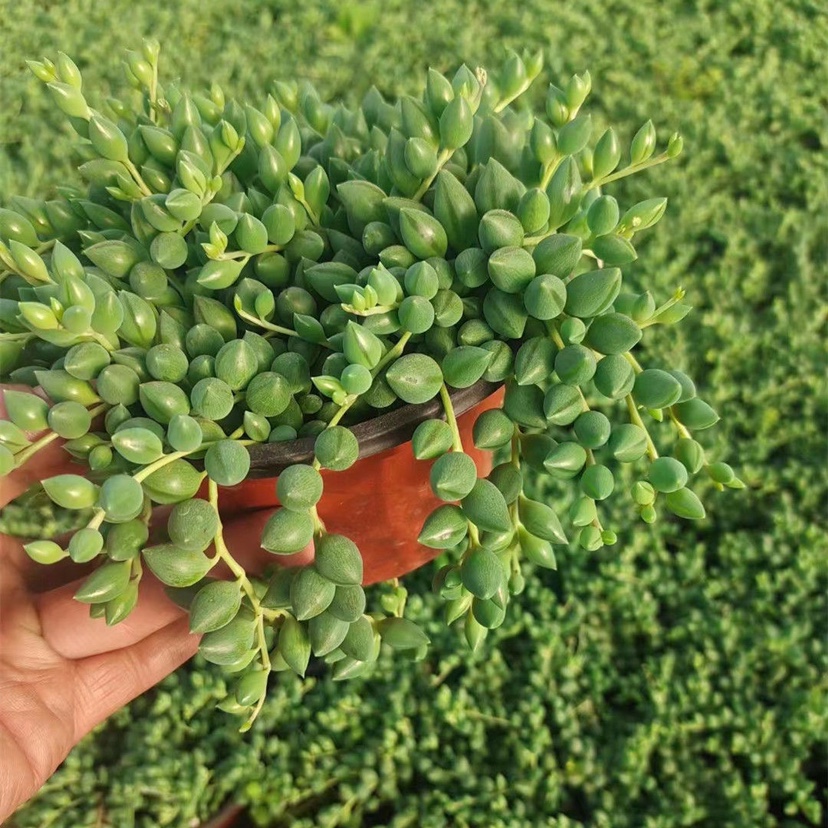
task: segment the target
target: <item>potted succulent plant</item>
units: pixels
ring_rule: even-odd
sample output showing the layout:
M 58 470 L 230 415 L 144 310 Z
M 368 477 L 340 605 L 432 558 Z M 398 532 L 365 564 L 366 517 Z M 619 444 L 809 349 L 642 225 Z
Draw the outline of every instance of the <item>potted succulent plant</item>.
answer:
M 7 474 L 56 439 L 87 471 L 42 480 L 48 498 L 89 518 L 65 545 L 49 539 L 28 544 L 28 555 L 45 565 L 67 558 L 94 567 L 75 597 L 111 625 L 125 619 L 136 604 L 140 579 L 150 570 L 186 605 L 204 657 L 239 676 L 225 707 L 250 727 L 262 705 L 271 671 L 305 672 L 312 654 L 331 664 L 336 679 L 369 669 L 384 643 L 412 658 L 422 657 L 428 638 L 404 616 L 406 592 L 397 577 L 441 554 L 433 586 L 445 599 L 448 624 L 461 619 L 472 648 L 504 620 L 510 595 L 524 588 L 523 564 L 555 567 L 554 545 L 573 541 L 590 551 L 617 539 L 601 522 L 601 502 L 614 494 L 614 464 L 639 463 L 642 474 L 629 493 L 643 521 L 651 523 L 661 509 L 691 520 L 705 515 L 689 479 L 703 472 L 719 486 L 741 486 L 729 465 L 709 462 L 694 435 L 718 420 L 682 371 L 640 364 L 631 352 L 650 326 L 675 324 L 689 311 L 680 289 L 660 305 L 651 294 L 624 291 L 621 267 L 636 259 L 635 236 L 660 220 L 667 201 L 654 197 L 622 211 L 606 185 L 679 155 L 682 141 L 675 134 L 660 153 L 650 121 L 635 134 L 624 166 L 620 139 L 610 127 L 593 142 L 592 119 L 580 112 L 592 85 L 587 72 L 548 89 L 544 114 L 513 105 L 541 72 L 542 57 L 512 54 L 495 78 L 461 67 L 451 80 L 430 69 L 423 94 L 390 103 L 373 87 L 357 110 L 323 101 L 309 84 L 277 83 L 259 108 L 227 98 L 219 87 L 193 94 L 158 81 L 158 43 L 127 55 L 127 75 L 142 103 L 108 100 L 107 114 L 89 107 L 77 66 L 66 56 L 30 63 L 82 140 L 84 186 L 65 186 L 53 200 L 13 199 L 0 213 L 0 378 L 31 388 L 6 390 L 7 421 L 0 422 L 0 474 Z M 242 566 L 222 528 L 222 514 L 277 505 L 260 538 L 272 567 Z M 552 506 L 524 496 L 522 467 L 571 482 L 578 494 L 563 522 Z M 314 544 L 314 559 L 304 566 L 276 566 L 284 560 Z M 390 582 L 370 607 L 363 586 L 376 581 Z M 221 563 L 232 577 L 211 577 Z

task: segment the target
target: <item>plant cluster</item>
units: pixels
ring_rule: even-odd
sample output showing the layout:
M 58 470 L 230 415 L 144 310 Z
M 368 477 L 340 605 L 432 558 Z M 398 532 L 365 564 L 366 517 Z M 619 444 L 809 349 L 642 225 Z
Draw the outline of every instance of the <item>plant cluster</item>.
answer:
M 90 469 L 88 475 L 61 475 L 42 481 L 47 496 L 62 508 L 93 511 L 65 548 L 48 539 L 29 543 L 26 551 L 39 563 L 101 561 L 75 596 L 112 625 L 131 613 L 145 565 L 187 604 L 203 657 L 240 676 L 225 708 L 251 724 L 262 707 L 271 670 L 305 672 L 312 653 L 332 664 L 337 679 L 357 675 L 377 659 L 382 641 L 412 658 L 422 658 L 429 638 L 404 614 L 407 592 L 398 582 L 382 593 L 379 608 L 366 613 L 361 554 L 351 539 L 327 531 L 316 510 L 324 489 L 321 470 L 341 471 L 356 463 L 360 446 L 348 427 L 394 405 L 441 399 L 445 418 L 423 421 L 411 441 L 416 458 L 431 461 L 431 489 L 444 503 L 426 520 L 419 542 L 446 554 L 433 587 L 447 602 L 448 623 L 463 618 L 465 637 L 473 649 L 504 620 L 509 597 L 523 590 L 522 562 L 555 568 L 554 546 L 570 539 L 592 552 L 617 539 L 601 522 L 600 505 L 615 492 L 614 465 L 644 461 L 629 495 L 644 522 L 653 523 L 660 509 L 698 520 L 705 512 L 689 481 L 700 474 L 720 488 L 743 486 L 727 464 L 709 462 L 694 435 L 719 419 L 681 370 L 642 366 L 631 353 L 649 326 L 676 324 L 689 311 L 680 288 L 664 302 L 623 290 L 621 267 L 636 259 L 635 236 L 661 219 L 667 200 L 650 198 L 623 210 L 602 187 L 674 157 L 682 150 L 678 134 L 657 154 L 655 127 L 647 121 L 632 139 L 627 163 L 613 128 L 593 140 L 591 118 L 580 111 L 592 87 L 588 72 L 548 89 L 544 116 L 513 106 L 542 70 L 541 56 L 512 54 L 495 79 L 462 66 L 451 80 L 430 69 L 423 94 L 390 104 L 373 88 L 358 109 L 327 103 L 307 84 L 277 83 L 260 109 L 227 98 L 218 86 L 198 95 L 158 83 L 158 44 L 149 40 L 126 60 L 127 77 L 142 97 L 140 110 L 113 98 L 106 115 L 89 107 L 77 66 L 66 56 L 29 64 L 83 140 L 88 159 L 79 167 L 87 188 L 63 187 L 53 201 L 16 198 L 1 213 L 0 376 L 41 389 L 51 402 L 27 392 L 5 391 L 8 421 L 0 423 L 0 473 L 9 473 L 55 439 Z M 261 545 L 277 557 L 315 545 L 315 563 L 256 576 L 245 571 L 227 548 L 219 515 L 220 488 L 244 482 L 256 444 L 314 437 L 314 460 L 285 469 L 276 483 L 280 507 L 265 526 Z M 503 452 L 505 460 L 483 479 L 462 446 L 450 393 L 482 381 L 506 384 L 504 407 L 481 415 L 473 429 L 476 447 Z M 522 467 L 578 486 L 565 529 L 554 508 L 524 494 Z M 172 506 L 163 538 L 151 538 L 149 519 L 155 504 Z M 208 577 L 219 562 L 231 569 L 231 581 Z M 612 403 L 621 404 L 625 422 L 612 422 Z

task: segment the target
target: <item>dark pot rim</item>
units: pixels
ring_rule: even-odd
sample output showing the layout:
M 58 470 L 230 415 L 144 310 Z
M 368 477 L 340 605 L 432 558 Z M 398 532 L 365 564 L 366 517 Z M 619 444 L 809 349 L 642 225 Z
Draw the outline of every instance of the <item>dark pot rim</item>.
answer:
M 366 458 L 410 440 L 417 426 L 427 419 L 446 418 L 440 398 L 435 398 L 423 404 L 409 404 L 349 427 L 359 442 L 359 459 Z M 250 447 L 251 464 L 248 479 L 274 477 L 290 465 L 309 462 L 313 459 L 315 438 L 309 437 L 283 442 L 259 444 Z M 450 394 L 456 415 L 461 415 L 497 391 L 502 384 L 481 381 L 472 386 L 454 391 Z

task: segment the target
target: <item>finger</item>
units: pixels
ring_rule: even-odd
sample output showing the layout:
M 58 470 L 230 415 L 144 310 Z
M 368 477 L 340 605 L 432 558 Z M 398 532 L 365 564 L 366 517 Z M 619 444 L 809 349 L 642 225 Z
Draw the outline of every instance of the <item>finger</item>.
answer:
M 82 581 L 77 581 L 36 597 L 43 637 L 54 650 L 66 659 L 77 659 L 113 651 L 136 644 L 181 617 L 184 611 L 172 602 L 166 595 L 163 587 L 155 578 L 144 576 L 140 585 L 137 605 L 127 618 L 110 628 L 101 618 L 90 618 L 88 605 L 78 602 L 73 597 Z
M 195 654 L 199 640 L 198 636 L 189 634 L 187 620 L 182 618 L 169 624 L 135 645 L 114 651 L 91 656 L 75 663 L 75 689 L 76 696 L 75 739 L 78 740 L 110 715 L 156 684 Z

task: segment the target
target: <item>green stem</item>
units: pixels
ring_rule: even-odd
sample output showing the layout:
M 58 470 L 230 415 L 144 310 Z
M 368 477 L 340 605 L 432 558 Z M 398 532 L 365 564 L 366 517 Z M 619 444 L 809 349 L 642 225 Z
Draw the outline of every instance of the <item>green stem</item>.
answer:
M 546 323 L 546 326 L 551 338 L 557 347 L 562 350 L 565 346 L 565 344 L 555 324 L 551 321 Z
M 432 174 L 424 180 L 412 198 L 415 201 L 420 201 L 423 196 L 432 184 L 443 167 L 452 157 L 454 150 L 442 149 L 438 155 L 436 168 Z
M 214 544 L 216 551 L 215 560 L 220 560 L 224 562 L 236 578 L 251 604 L 255 617 L 256 629 L 259 654 L 263 670 L 269 673 L 272 668 L 264 629 L 265 611 L 261 606 L 252 584 L 247 576 L 246 570 L 237 562 L 228 549 L 223 534 L 223 525 L 219 517 L 217 530 L 214 540 Z M 219 503 L 218 485 L 210 479 L 208 485 L 208 499 L 219 516 Z M 248 729 L 256 719 L 262 708 L 266 694 L 263 692 L 244 727 Z
M 543 176 L 541 180 L 540 189 L 545 190 L 549 184 L 555 172 L 560 165 L 565 156 L 558 155 L 556 158 L 545 167 Z
M 223 253 L 215 260 L 231 260 L 244 258 L 249 259 L 253 255 L 241 250 L 228 253 Z M 284 250 L 284 245 L 269 244 L 264 247 L 257 255 L 268 252 L 278 252 Z
M 343 303 L 341 306 L 346 312 L 354 315 L 366 317 L 390 312 L 398 308 L 398 304 L 390 305 L 378 305 L 372 308 L 365 310 L 359 310 L 350 305 Z
M 99 529 L 105 518 L 105 511 L 102 509 L 96 509 L 94 515 L 89 521 L 86 528 L 95 529 Z
M 502 111 L 519 97 L 526 92 L 534 81 L 536 77 L 530 78 L 527 77 L 516 92 L 512 95 L 504 98 L 500 100 L 493 110 L 494 113 L 499 113 Z
M 638 164 L 633 164 L 623 169 L 611 174 L 592 181 L 585 187 L 584 193 L 596 187 L 604 185 L 660 164 L 670 159 L 670 156 L 665 152 L 660 155 Z
M 631 422 L 644 430 L 647 442 L 647 452 L 652 460 L 658 459 L 659 455 L 655 445 L 647 428 L 638 412 L 636 404 L 632 394 L 628 394 L 625 399 L 627 406 Z
M 374 378 L 379 374 L 386 365 L 395 360 L 401 355 L 405 347 L 412 335 L 411 332 L 406 332 L 398 341 L 393 348 L 389 350 L 387 354 L 383 357 L 375 368 L 371 372 Z
M 447 385 L 443 383 L 440 389 L 440 395 L 446 416 L 447 422 L 452 431 L 452 447 L 454 451 L 463 453 L 463 446 L 452 402 L 448 390 Z
M 625 352 L 624 355 L 625 359 L 631 364 L 634 369 L 636 373 L 643 373 L 643 368 L 634 356 L 630 352 Z
M 299 199 L 294 193 L 294 198 L 300 203 L 307 213 L 311 221 L 312 226 L 316 228 L 321 228 L 321 217 L 317 214 L 303 197 Z
M 238 309 L 237 313 L 239 317 L 257 326 L 267 330 L 287 336 L 299 337 L 297 332 L 282 326 L 273 324 L 264 320 L 255 317 L 242 310 Z
M 133 179 L 145 196 L 150 196 L 154 194 L 148 186 L 142 177 L 139 171 L 132 161 L 127 158 L 124 162 L 125 165 Z
M 448 389 L 447 385 L 443 383 L 440 389 L 440 395 L 446 417 L 446 420 L 452 431 L 452 447 L 453 451 L 462 453 L 464 451 L 455 413 Z M 464 554 L 463 558 L 470 554 L 471 550 L 479 547 L 480 543 L 478 527 L 470 520 L 468 520 L 468 531 L 471 542 L 469 548 Z
M 675 426 L 678 432 L 680 437 L 692 439 L 692 434 L 683 423 L 681 423 L 674 411 L 673 407 L 670 407 L 668 411 L 671 420 Z
M 141 469 L 132 476 L 138 482 L 142 482 L 150 475 L 159 469 L 177 460 L 202 450 L 220 441 L 220 440 L 203 442 L 198 448 L 188 451 L 180 451 L 165 455 L 149 465 Z M 242 445 L 246 446 L 256 443 L 252 440 L 237 440 L 244 432 L 244 427 L 241 426 L 231 434 L 221 439 L 236 440 Z
M 35 454 L 43 448 L 51 443 L 58 438 L 58 434 L 54 432 L 45 435 L 25 449 L 15 455 L 15 468 L 20 468 Z
M 158 78 L 158 63 L 157 59 L 152 64 L 153 74 L 149 89 L 149 114 L 150 118 L 153 123 L 158 123 L 158 105 L 157 100 Z
M 664 312 L 683 299 L 685 295 L 685 291 L 680 287 L 673 296 L 659 307 L 655 309 L 653 313 L 649 319 L 640 324 L 640 328 L 645 328 L 657 323 L 657 318 Z

